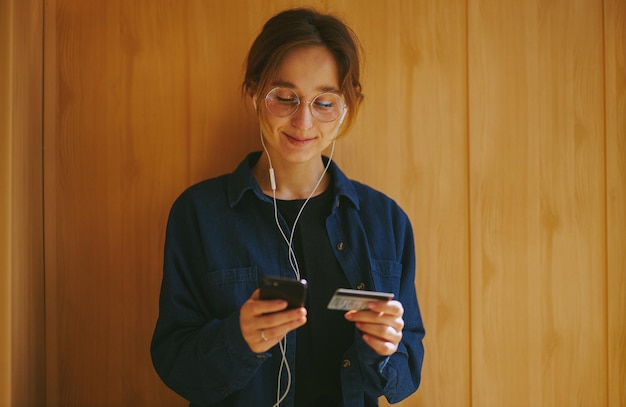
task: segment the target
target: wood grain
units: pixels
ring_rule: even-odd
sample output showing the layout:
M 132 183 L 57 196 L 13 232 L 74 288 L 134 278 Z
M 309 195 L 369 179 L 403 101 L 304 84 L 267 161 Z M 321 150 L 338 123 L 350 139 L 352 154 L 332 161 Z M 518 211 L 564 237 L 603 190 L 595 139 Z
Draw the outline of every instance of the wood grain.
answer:
M 364 89 L 366 99 L 356 129 L 339 144 L 338 161 L 350 175 L 380 189 L 396 200 L 407 212 L 413 223 L 417 253 L 416 285 L 427 333 L 425 340 L 426 354 L 421 389 L 400 406 L 431 405 L 462 405 L 468 400 L 470 392 L 469 330 L 469 292 L 467 155 L 465 1 L 432 2 L 417 1 L 412 2 L 382 2 L 377 6 L 372 4 L 361 12 L 349 14 L 366 50 Z M 380 405 L 389 405 L 384 399 Z
M 608 406 L 626 406 L 626 237 L 626 83 L 626 3 L 618 0 L 608 0 L 604 2 L 605 40 L 605 83 L 606 130 L 607 209 L 608 309 L 608 383 L 609 400 Z
M 3 117 L 2 131 L 3 189 L 1 209 L 2 213 L 3 252 L 2 259 L 2 314 L 6 317 L 8 312 L 8 326 L 2 326 L 2 353 L 8 344 L 9 356 L 2 365 L 3 374 L 10 373 L 10 379 L 2 378 L 2 403 L 8 398 L 8 403 L 3 405 L 21 406 L 40 405 L 44 404 L 45 384 L 45 349 L 43 244 L 42 143 L 42 89 L 43 50 L 42 41 L 43 19 L 43 1 L 4 1 L 1 8 L 3 30 L 1 58 L 3 67 L 0 81 Z
M 0 60 L 8 62 L 0 65 L 0 300 L 0 332 L 11 332 L 11 212 L 11 140 L 10 136 L 12 124 L 11 109 L 11 77 L 12 45 L 11 41 L 12 3 L 4 1 L 0 3 Z M 0 405 L 10 405 L 11 399 L 11 334 L 7 335 L 0 335 Z
M 343 16 L 359 35 L 365 48 L 364 104 L 353 131 L 338 143 L 335 158 L 349 176 L 383 191 L 400 203 L 414 223 L 417 257 L 416 284 L 427 332 L 422 388 L 399 406 L 481 406 L 626 405 L 625 245 L 626 221 L 626 127 L 625 8 L 621 0 L 592 1 L 400 0 L 321 0 L 306 3 Z M 285 8 L 304 4 L 298 0 L 124 1 L 49 0 L 45 2 L 44 142 L 46 350 L 46 406 L 183 406 L 188 404 L 165 387 L 154 373 L 149 356 L 149 344 L 157 312 L 165 222 L 172 200 L 191 183 L 232 170 L 248 151 L 259 148 L 257 127 L 239 92 L 245 52 L 267 18 Z M 38 239 L 31 207 L 24 207 L 18 237 Z M 35 154 L 29 140 L 17 156 L 0 149 L 0 159 Z M 20 167 L 34 183 L 42 165 Z M 42 289 L 33 274 L 19 286 Z M 20 118 L 25 124 L 29 106 L 20 101 Z M 17 189 L 11 203 L 28 193 Z M 8 52 L 0 41 L 0 58 Z M 27 324 L 11 333 L 17 337 Z
M 471 1 L 469 18 L 471 246 L 472 266 L 472 404 L 483 406 L 530 405 L 606 405 L 606 359 L 598 356 L 606 352 L 605 264 L 604 151 L 604 134 L 602 90 L 602 14 L 596 1 L 577 2 L 575 7 L 568 1 L 547 2 L 541 1 L 495 3 L 490 1 Z

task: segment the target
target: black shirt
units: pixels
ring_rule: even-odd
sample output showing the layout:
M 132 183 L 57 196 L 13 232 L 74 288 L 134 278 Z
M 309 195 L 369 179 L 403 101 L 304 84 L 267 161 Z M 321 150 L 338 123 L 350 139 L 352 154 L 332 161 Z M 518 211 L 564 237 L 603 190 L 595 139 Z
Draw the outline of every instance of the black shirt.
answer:
M 308 323 L 297 330 L 295 380 L 295 396 L 296 406 L 323 406 L 330 407 L 343 405 L 341 388 L 340 373 L 343 354 L 353 341 L 354 325 L 344 319 L 344 313 L 340 311 L 328 310 L 326 306 L 335 290 L 341 287 L 349 287 L 349 283 L 334 255 L 327 233 L 325 222 L 331 211 L 333 203 L 333 194 L 330 188 L 321 194 L 310 199 L 306 205 L 297 223 L 293 240 L 294 248 L 301 276 L 309 282 L 306 303 Z M 305 200 L 277 201 L 280 213 L 291 227 Z

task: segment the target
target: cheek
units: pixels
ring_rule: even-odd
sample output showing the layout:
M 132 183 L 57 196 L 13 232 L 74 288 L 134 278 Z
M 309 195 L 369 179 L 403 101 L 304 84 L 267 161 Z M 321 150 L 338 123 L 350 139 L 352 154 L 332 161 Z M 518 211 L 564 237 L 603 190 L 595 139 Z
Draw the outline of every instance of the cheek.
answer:
M 275 131 L 277 127 L 276 118 L 272 116 L 263 108 L 259 117 L 259 124 L 261 129 L 266 136 L 271 136 Z
M 266 136 L 269 137 L 282 132 L 283 130 L 288 131 L 292 128 L 291 123 L 291 117 L 276 117 L 270 114 L 265 110 L 261 115 L 259 121 L 261 128 Z
M 328 123 L 324 123 L 319 126 L 320 132 L 322 135 L 324 139 L 328 139 L 329 141 L 336 137 L 337 133 L 337 132 L 340 127 L 338 124 L 338 120 L 334 122 Z

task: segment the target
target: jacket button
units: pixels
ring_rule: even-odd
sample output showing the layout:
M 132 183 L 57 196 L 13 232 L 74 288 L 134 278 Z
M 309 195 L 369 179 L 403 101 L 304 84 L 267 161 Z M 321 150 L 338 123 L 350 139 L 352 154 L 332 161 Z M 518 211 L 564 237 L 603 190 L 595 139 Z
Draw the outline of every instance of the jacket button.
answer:
M 358 290 L 364 290 L 366 286 L 365 283 L 362 282 L 358 284 L 357 287 Z
M 342 364 L 344 368 L 347 368 L 351 366 L 351 363 L 349 359 L 345 359 L 347 360 L 344 360 Z
M 342 251 L 344 248 L 344 244 L 345 243 L 342 242 L 338 243 L 337 248 L 338 250 Z

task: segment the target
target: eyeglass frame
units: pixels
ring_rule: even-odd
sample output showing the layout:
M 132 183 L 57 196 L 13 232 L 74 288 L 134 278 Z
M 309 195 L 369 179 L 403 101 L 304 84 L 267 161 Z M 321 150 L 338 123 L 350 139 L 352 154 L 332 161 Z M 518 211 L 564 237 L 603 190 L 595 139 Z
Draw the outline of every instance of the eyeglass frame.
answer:
M 307 100 L 302 97 L 293 89 L 289 87 L 283 86 L 276 86 L 268 91 L 265 97 L 264 96 L 265 105 L 269 113 L 276 117 L 289 117 L 294 115 L 298 110 L 301 104 L 303 103 L 309 106 L 309 109 L 312 116 L 315 119 L 325 123 L 329 123 L 334 121 L 343 117 L 348 108 L 346 103 L 342 94 L 332 91 L 325 91 L 320 93 L 314 97 L 310 100 Z M 284 116 L 280 116 L 274 113 L 270 108 L 268 104 L 268 99 L 269 95 L 277 89 L 284 89 L 288 90 L 292 92 L 296 95 L 298 102 L 293 112 L 289 114 Z M 321 119 L 316 116 L 317 113 L 315 113 L 311 106 L 316 99 L 321 96 L 326 94 L 331 94 L 336 96 L 342 101 L 343 105 L 337 117 L 327 121 Z

